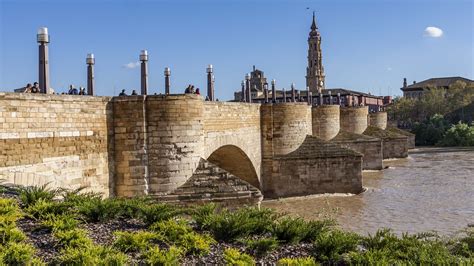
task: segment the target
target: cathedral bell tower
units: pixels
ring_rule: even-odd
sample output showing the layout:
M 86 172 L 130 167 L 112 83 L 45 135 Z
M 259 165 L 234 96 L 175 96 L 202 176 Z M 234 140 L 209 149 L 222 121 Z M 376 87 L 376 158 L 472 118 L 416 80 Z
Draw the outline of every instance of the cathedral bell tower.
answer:
M 306 86 L 309 87 L 311 92 L 316 93 L 320 93 L 325 87 L 325 79 L 324 68 L 322 64 L 321 38 L 321 36 L 316 25 L 315 17 L 315 13 L 313 11 L 313 19 L 308 39 L 308 62 L 306 78 Z

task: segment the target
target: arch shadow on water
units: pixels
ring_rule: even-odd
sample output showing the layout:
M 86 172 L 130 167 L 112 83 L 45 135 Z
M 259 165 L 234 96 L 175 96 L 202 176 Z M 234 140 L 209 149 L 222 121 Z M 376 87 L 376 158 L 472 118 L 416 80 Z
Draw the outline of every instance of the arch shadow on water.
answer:
M 210 162 L 214 164 L 245 181 L 257 188 L 260 189 L 260 183 L 254 166 L 249 158 L 242 149 L 236 146 L 232 145 L 225 145 L 220 147 L 212 153 L 207 159 Z

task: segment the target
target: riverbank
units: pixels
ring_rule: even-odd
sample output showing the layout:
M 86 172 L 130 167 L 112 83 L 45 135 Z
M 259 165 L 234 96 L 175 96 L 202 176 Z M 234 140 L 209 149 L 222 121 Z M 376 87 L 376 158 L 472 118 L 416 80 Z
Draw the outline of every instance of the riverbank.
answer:
M 388 230 L 382 230 L 373 236 L 364 236 L 337 229 L 331 220 L 310 221 L 281 215 L 269 209 L 244 208 L 235 210 L 221 209 L 212 204 L 193 208 L 182 208 L 158 203 L 146 198 L 134 199 L 105 199 L 93 194 L 81 194 L 76 191 L 51 191 L 44 188 L 12 188 L 0 187 L 0 262 L 13 265 L 22 264 L 127 265 L 131 264 L 160 265 L 193 265 L 197 264 L 228 265 L 275 265 L 358 264 L 382 263 L 447 264 L 470 262 L 474 259 L 474 231 L 470 231 L 457 238 L 444 238 L 431 234 L 406 235 L 398 237 Z

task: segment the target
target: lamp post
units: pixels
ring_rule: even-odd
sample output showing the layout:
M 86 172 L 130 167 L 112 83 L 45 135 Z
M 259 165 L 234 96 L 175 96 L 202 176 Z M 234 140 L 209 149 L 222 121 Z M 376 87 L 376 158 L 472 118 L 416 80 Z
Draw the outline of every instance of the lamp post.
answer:
M 37 37 L 37 41 L 39 45 L 39 85 L 40 93 L 48 93 L 50 83 L 49 82 L 49 52 L 48 45 L 49 41 L 48 28 L 42 27 L 38 29 Z
M 165 67 L 164 71 L 165 79 L 165 95 L 169 95 L 170 93 L 170 78 L 171 72 L 169 67 Z
M 309 93 L 308 102 L 309 105 L 312 105 L 313 101 L 312 94 L 311 90 Z
M 207 94 L 209 101 L 214 101 L 215 99 L 214 94 L 214 90 L 213 71 L 213 67 L 211 63 L 207 68 L 206 70 L 207 74 Z
M 251 95 L 250 80 L 250 73 L 247 73 L 245 77 L 246 83 L 246 102 L 251 103 L 252 99 Z
M 95 60 L 94 55 L 93 53 L 89 53 L 86 58 L 87 70 L 87 95 L 94 95 L 94 86 L 95 88 L 94 79 L 94 70 Z
M 296 97 L 295 92 L 295 85 L 293 82 L 291 85 L 291 98 L 292 102 L 295 102 L 295 95 Z
M 264 91 L 265 103 L 268 103 L 268 98 L 269 100 L 268 93 L 268 84 L 264 84 Z
M 245 83 L 242 79 L 241 86 L 241 102 L 245 102 L 246 98 L 245 87 Z
M 337 93 L 337 102 L 340 107 L 341 104 L 341 94 L 339 93 Z
M 275 103 L 276 103 L 276 91 L 275 84 L 276 86 L 276 81 L 274 78 L 271 82 L 272 88 L 272 102 Z
M 322 106 L 324 104 L 323 95 L 321 91 L 319 94 L 320 106 Z
M 283 87 L 282 91 L 283 97 L 283 102 L 286 103 L 286 91 Z
M 331 91 L 328 91 L 329 97 L 329 105 L 332 105 L 333 103 L 333 101 Z
M 148 59 L 148 55 L 147 50 L 141 50 L 141 52 L 139 58 L 141 62 L 141 95 L 147 95 L 148 85 L 148 63 L 147 65 Z

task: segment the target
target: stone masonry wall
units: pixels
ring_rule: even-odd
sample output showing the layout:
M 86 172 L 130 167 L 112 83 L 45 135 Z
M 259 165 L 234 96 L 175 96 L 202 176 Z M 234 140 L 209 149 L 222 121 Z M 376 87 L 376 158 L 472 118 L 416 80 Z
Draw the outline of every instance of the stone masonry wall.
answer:
M 362 107 L 349 107 L 341 108 L 340 111 L 341 116 L 340 117 L 340 124 L 341 130 L 352 133 L 361 134 L 365 131 L 368 125 L 368 109 L 367 105 Z
M 111 120 L 112 116 L 112 110 L 109 97 L 100 97 L 61 95 L 40 95 L 34 94 L 0 93 L 0 179 L 4 179 L 8 183 L 24 185 L 42 185 L 48 183 L 52 187 L 78 188 L 85 185 L 89 190 L 103 193 L 107 196 L 113 194 L 113 170 L 114 166 L 111 159 L 113 155 L 113 140 Z
M 322 105 L 320 106 L 316 106 L 312 108 L 312 135 L 321 139 L 328 141 L 336 137 L 339 132 L 340 128 L 340 107 L 337 105 Z

